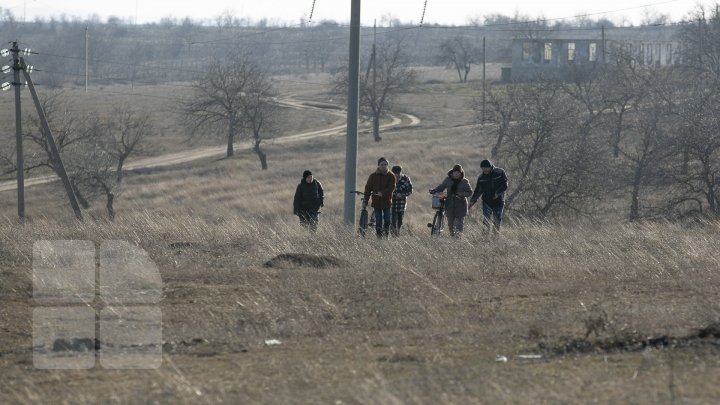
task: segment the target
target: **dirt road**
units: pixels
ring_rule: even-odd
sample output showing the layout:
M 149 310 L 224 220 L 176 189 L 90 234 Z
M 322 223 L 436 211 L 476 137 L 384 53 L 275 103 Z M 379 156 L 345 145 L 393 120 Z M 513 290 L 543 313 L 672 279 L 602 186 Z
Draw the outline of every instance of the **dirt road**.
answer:
M 125 165 L 124 170 L 129 171 L 170 166 L 210 157 L 223 156 L 226 152 L 226 146 L 218 146 L 216 147 L 205 147 L 135 160 Z M 330 136 L 346 134 L 346 123 L 332 127 L 283 136 L 265 141 L 274 144 L 283 144 Z M 345 118 L 346 112 L 334 105 L 298 100 L 291 96 L 276 100 L 277 104 L 288 108 L 322 111 Z M 397 127 L 405 127 L 418 125 L 421 120 L 417 117 L 409 114 L 399 113 L 390 114 L 391 121 L 380 126 L 382 130 Z M 25 179 L 25 188 L 58 180 L 57 176 L 42 176 Z M 0 182 L 0 192 L 14 190 L 18 187 L 16 180 Z M 249 142 L 237 142 L 234 147 L 235 151 L 249 150 L 253 145 Z M 359 130 L 367 130 L 370 126 L 366 123 L 361 123 Z

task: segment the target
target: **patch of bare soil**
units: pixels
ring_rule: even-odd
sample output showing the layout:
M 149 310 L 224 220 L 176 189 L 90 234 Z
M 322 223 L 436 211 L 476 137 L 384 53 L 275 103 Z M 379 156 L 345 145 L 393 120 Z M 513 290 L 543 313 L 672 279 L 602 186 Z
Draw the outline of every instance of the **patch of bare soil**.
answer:
M 284 253 L 286 254 L 281 254 L 268 261 L 264 264 L 266 267 L 277 268 L 300 267 L 319 268 L 340 267 L 348 265 L 345 261 L 332 256 L 322 256 L 299 253 Z
M 590 354 L 628 352 L 637 352 L 649 349 L 677 349 L 707 347 L 715 347 L 720 349 L 720 323 L 713 323 L 689 335 L 677 337 L 664 335 L 645 337 L 634 335 L 617 336 L 605 339 L 571 338 L 560 338 L 558 343 L 552 344 L 542 342 L 538 344 L 538 348 L 549 355 Z

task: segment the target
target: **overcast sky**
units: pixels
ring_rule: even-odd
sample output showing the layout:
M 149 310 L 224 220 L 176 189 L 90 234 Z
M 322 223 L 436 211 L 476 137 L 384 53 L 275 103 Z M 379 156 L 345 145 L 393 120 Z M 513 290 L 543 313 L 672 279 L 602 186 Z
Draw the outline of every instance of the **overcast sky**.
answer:
M 309 16 L 314 0 L 60 0 L 3 0 L 0 4 L 1 9 L 10 9 L 17 19 L 31 21 L 38 16 L 46 19 L 51 16 L 76 16 L 84 19 L 96 14 L 104 20 L 110 15 L 142 23 L 159 21 L 162 17 L 185 18 L 209 21 L 226 12 L 255 21 L 265 18 L 271 23 L 278 22 L 295 24 Z M 592 14 L 591 19 L 604 17 L 619 23 L 624 18 L 634 24 L 640 24 L 646 14 L 667 14 L 672 21 L 678 21 L 699 5 L 714 6 L 713 0 L 608 0 L 599 1 L 579 0 L 516 0 L 494 1 L 462 0 L 427 0 L 425 22 L 432 23 L 462 25 L 468 23 L 469 19 L 495 13 L 510 15 L 517 13 L 533 17 L 558 18 L 570 17 L 583 14 Z M 406 23 L 419 23 L 426 0 L 360 0 L 363 25 L 372 25 L 374 19 L 381 21 L 390 17 Z M 315 0 L 312 20 L 316 22 L 325 19 L 331 19 L 341 23 L 349 21 L 351 0 Z

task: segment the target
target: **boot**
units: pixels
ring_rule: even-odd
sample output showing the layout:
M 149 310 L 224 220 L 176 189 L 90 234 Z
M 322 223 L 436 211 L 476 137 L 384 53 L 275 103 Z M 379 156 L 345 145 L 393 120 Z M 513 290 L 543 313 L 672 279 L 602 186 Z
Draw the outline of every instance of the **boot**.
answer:
M 386 239 L 390 238 L 389 237 L 390 226 L 388 225 L 387 225 L 383 227 L 383 237 Z
M 399 227 L 395 226 L 391 228 L 392 236 L 395 237 L 399 237 L 400 233 Z
M 378 239 L 382 239 L 383 235 L 383 233 L 382 228 L 376 228 L 376 234 Z

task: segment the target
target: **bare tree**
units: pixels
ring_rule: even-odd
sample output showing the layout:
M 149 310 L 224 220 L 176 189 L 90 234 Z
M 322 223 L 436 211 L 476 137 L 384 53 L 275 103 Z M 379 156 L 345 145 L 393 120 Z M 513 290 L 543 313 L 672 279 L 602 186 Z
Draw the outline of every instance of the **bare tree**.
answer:
M 115 171 L 117 160 L 100 145 L 96 143 L 82 142 L 74 145 L 66 151 L 66 167 L 76 190 L 81 190 L 85 198 L 89 200 L 101 196 L 105 197 L 105 207 L 108 217 L 112 221 L 115 217 L 114 201 L 117 195 L 117 189 L 120 183 Z
M 626 116 L 639 105 L 648 94 L 647 81 L 642 78 L 637 61 L 624 48 L 616 47 L 605 54 L 608 60 L 600 80 L 602 97 L 608 109 L 607 121 L 609 125 L 610 143 L 612 147 L 614 157 L 620 157 L 620 147 L 626 127 Z
M 117 184 L 121 183 L 123 178 L 123 168 L 124 164 L 129 157 L 134 154 L 146 152 L 148 149 L 147 140 L 153 131 L 153 126 L 150 120 L 150 115 L 146 112 L 135 111 L 128 104 L 122 104 L 114 107 L 110 118 L 105 122 L 99 123 L 97 130 L 102 133 L 100 144 L 103 150 L 117 161 L 115 167 Z
M 589 199 L 598 198 L 602 191 L 597 180 L 602 163 L 602 146 L 589 131 L 583 131 L 576 118 L 582 111 L 582 107 L 564 92 L 560 82 L 542 81 L 521 85 L 511 94 L 515 112 L 514 117 L 498 155 L 498 159 L 516 179 L 507 199 L 508 207 L 528 215 L 545 217 L 568 211 L 580 215 L 589 215 L 591 206 L 585 204 Z
M 460 83 L 467 83 L 467 77 L 471 69 L 472 64 L 477 63 L 481 58 L 481 51 L 473 43 L 469 38 L 461 35 L 458 35 L 450 39 L 444 40 L 440 45 L 440 53 L 438 57 L 439 61 L 446 63 L 447 67 L 454 67 L 457 72 Z
M 699 195 L 706 203 L 711 213 L 716 216 L 720 216 L 720 114 L 720 97 L 717 92 L 707 88 L 698 83 L 694 90 L 684 102 L 680 104 L 680 128 L 676 144 L 681 146 L 690 159 L 686 174 L 682 175 L 682 170 L 678 170 L 677 180 L 686 187 L 686 195 Z
M 666 177 L 663 169 L 671 162 L 676 150 L 673 146 L 670 134 L 674 126 L 675 117 L 671 106 L 662 97 L 655 93 L 648 96 L 643 105 L 634 116 L 634 136 L 614 145 L 614 150 L 619 152 L 624 159 L 627 170 L 622 171 L 629 174 L 626 178 L 630 188 L 629 221 L 635 221 L 646 215 L 644 211 L 652 207 L 643 206 L 643 192 L 646 187 L 654 185 L 662 186 L 664 182 L 658 180 Z M 661 191 L 661 196 L 669 193 Z M 652 210 L 646 214 L 653 214 Z
M 513 102 L 515 97 L 513 95 L 519 85 L 516 83 L 510 83 L 506 85 L 488 87 L 487 92 L 487 105 L 489 108 L 487 119 L 488 122 L 495 124 L 494 129 L 496 136 L 496 140 L 491 150 L 491 157 L 496 158 L 505 138 L 509 132 L 517 104 Z M 476 121 L 480 123 L 482 120 L 482 101 L 479 99 L 473 99 L 472 106 L 476 114 Z
M 711 77 L 716 85 L 720 80 L 720 16 L 717 8 L 709 12 L 711 17 L 706 19 L 706 10 L 699 8 L 694 14 L 695 20 L 695 24 L 685 24 L 680 31 L 681 48 L 683 64 L 698 73 Z
M 203 77 L 193 86 L 194 90 L 190 98 L 185 101 L 182 107 L 183 114 L 182 118 L 192 136 L 203 135 L 216 131 L 224 131 L 227 143 L 226 157 L 234 156 L 234 142 L 245 134 L 244 130 L 248 128 L 247 117 L 258 116 L 258 110 L 253 114 L 248 114 L 248 106 L 252 106 L 256 110 L 260 108 L 269 108 L 270 104 L 265 102 L 252 101 L 257 97 L 265 101 L 269 96 L 271 87 L 266 71 L 259 65 L 253 61 L 248 53 L 239 52 L 230 54 L 225 60 L 214 60 L 209 64 L 207 74 Z M 254 136 L 260 134 L 261 124 Z M 259 142 L 256 142 L 257 152 L 259 148 Z M 261 159 L 261 165 L 264 158 L 258 154 Z
M 303 29 L 304 36 L 305 40 L 302 49 L 302 53 L 306 71 L 309 72 L 318 68 L 320 72 L 324 73 L 331 57 L 337 49 L 339 44 L 336 39 L 333 39 L 333 31 L 337 29 L 337 23 L 330 21 L 322 21 L 315 27 L 307 27 Z
M 74 113 L 75 107 L 72 98 L 68 98 L 61 92 L 54 92 L 44 97 L 41 101 L 49 126 L 52 132 L 59 152 L 64 158 L 72 148 L 76 148 L 80 144 L 96 144 L 98 133 L 94 130 L 96 126 L 91 117 Z M 23 137 L 33 145 L 35 150 L 26 157 L 27 171 L 43 168 L 49 168 L 60 177 L 60 166 L 53 156 L 52 151 L 39 119 L 33 114 L 28 116 L 28 121 L 32 124 L 25 127 Z M 68 176 L 78 201 L 83 208 L 88 208 L 90 204 L 83 191 L 79 186 L 77 178 L 68 170 Z
M 251 133 L 251 138 L 253 145 L 253 149 L 260 161 L 262 170 L 268 169 L 266 154 L 261 150 L 260 146 L 264 137 L 263 134 L 269 131 L 276 122 L 279 110 L 278 106 L 271 100 L 275 95 L 275 91 L 265 71 L 261 71 L 248 82 L 247 89 L 245 96 L 241 99 L 242 105 L 244 127 Z
M 371 56 L 365 75 L 360 76 L 359 90 L 360 94 L 360 113 L 371 119 L 373 124 L 373 136 L 375 141 L 380 141 L 379 126 L 380 119 L 393 107 L 394 98 L 400 93 L 409 89 L 416 81 L 416 72 L 408 67 L 408 57 L 402 38 L 391 39 L 377 47 L 374 63 Z M 334 76 L 332 84 L 334 92 L 343 97 L 347 97 L 348 79 L 347 65 Z

